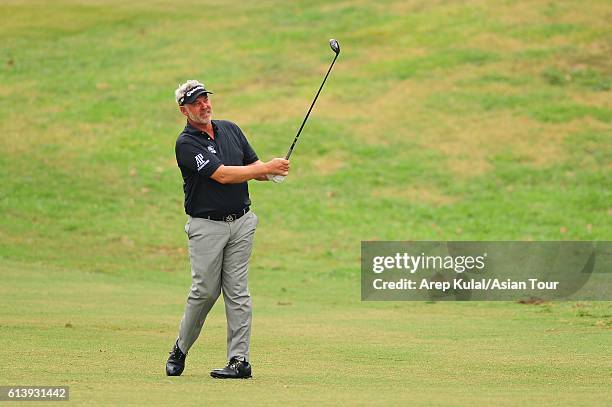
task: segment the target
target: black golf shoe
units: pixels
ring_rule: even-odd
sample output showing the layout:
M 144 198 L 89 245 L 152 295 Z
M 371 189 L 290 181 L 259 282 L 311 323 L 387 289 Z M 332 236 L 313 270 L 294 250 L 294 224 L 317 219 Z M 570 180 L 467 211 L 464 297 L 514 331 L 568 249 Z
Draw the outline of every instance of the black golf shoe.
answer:
M 251 377 L 251 365 L 247 362 L 236 357 L 231 358 L 231 359 L 226 367 L 219 369 L 214 369 L 210 374 L 213 378 L 228 379 L 245 379 Z
M 185 360 L 187 355 L 181 351 L 178 345 L 178 339 L 171 352 L 166 364 L 166 374 L 169 376 L 180 376 L 184 370 L 185 364 Z

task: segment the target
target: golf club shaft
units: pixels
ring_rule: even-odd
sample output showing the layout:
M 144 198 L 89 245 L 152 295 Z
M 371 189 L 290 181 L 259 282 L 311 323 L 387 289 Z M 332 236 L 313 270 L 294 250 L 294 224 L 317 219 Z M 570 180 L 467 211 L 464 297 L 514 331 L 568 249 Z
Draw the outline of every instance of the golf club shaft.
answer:
M 285 159 L 289 159 L 295 146 L 298 139 L 312 110 L 319 95 L 326 81 L 339 54 L 337 52 L 331 64 L 317 93 L 298 131 L 295 137 L 291 146 L 286 155 Z

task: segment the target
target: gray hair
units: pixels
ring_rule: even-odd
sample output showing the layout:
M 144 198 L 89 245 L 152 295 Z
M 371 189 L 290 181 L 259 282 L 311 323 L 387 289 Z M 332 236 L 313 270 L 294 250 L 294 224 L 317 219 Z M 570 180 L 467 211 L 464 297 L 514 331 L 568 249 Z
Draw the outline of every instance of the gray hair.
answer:
M 184 83 L 179 85 L 179 86 L 175 91 L 175 96 L 176 102 L 180 104 L 180 101 L 185 95 L 188 91 L 198 86 L 200 86 L 204 87 L 204 85 L 198 81 L 191 79 L 193 80 L 189 80 Z

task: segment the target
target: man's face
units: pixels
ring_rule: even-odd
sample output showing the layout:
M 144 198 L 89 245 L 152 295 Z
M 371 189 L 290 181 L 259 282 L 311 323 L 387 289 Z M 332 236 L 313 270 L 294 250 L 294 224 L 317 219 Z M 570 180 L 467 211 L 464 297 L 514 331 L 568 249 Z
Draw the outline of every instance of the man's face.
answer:
M 211 101 L 208 94 L 203 94 L 198 97 L 194 102 L 190 104 L 186 104 L 180 107 L 181 112 L 192 122 L 199 124 L 210 124 L 212 117 L 212 106 Z

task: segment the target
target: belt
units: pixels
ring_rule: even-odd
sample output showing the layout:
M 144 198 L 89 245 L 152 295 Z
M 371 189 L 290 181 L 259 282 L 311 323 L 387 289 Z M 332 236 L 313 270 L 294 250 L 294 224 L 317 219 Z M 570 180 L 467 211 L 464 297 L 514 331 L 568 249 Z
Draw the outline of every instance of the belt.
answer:
M 251 210 L 248 206 L 241 211 L 237 213 L 235 213 L 219 216 L 203 216 L 202 218 L 210 220 L 219 221 L 232 222 L 240 218 Z

